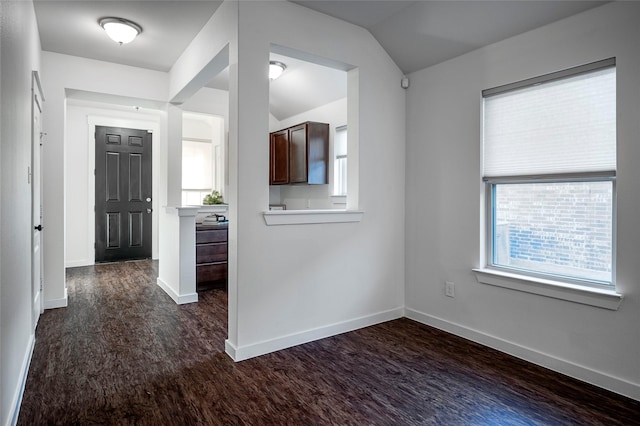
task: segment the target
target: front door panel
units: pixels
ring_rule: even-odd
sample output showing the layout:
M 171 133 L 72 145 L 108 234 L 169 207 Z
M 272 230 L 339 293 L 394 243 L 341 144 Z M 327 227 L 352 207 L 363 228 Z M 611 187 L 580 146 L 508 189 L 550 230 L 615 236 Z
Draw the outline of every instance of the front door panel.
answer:
M 96 126 L 96 249 L 96 262 L 103 262 L 147 258 L 151 258 L 151 188 L 151 160 L 152 156 L 151 133 L 144 130 Z

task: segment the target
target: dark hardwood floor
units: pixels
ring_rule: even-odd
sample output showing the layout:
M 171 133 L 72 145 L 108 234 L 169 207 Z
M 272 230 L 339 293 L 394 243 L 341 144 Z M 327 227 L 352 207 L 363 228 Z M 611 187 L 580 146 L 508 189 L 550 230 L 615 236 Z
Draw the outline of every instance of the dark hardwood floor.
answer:
M 412 321 L 400 319 L 234 364 L 224 351 L 227 323 L 226 293 L 220 289 L 201 293 L 199 303 L 178 306 L 155 284 L 157 264 L 147 261 L 68 269 L 67 276 L 69 307 L 44 312 L 37 329 L 36 344 L 18 421 L 18 425 L 91 424 L 180 425 L 308 425 L 313 424 L 376 425 L 640 425 L 640 403 L 572 379 Z

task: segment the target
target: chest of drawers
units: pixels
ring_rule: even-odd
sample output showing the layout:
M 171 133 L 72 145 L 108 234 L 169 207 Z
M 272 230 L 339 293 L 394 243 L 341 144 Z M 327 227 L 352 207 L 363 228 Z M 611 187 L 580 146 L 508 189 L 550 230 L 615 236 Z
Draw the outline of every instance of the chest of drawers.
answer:
M 227 267 L 228 225 L 196 225 L 196 290 L 201 291 L 213 288 L 225 288 L 227 284 Z

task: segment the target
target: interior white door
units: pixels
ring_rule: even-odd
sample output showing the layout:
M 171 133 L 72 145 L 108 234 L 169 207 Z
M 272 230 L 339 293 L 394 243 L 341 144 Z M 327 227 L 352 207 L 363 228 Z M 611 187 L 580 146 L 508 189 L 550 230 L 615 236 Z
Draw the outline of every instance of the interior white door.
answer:
M 41 192 L 42 182 L 41 163 L 42 141 L 43 133 L 41 129 L 42 98 L 37 81 L 37 75 L 34 74 L 32 111 L 32 149 L 31 168 L 32 216 L 32 298 L 33 305 L 32 309 L 33 329 L 34 331 L 43 308 L 42 285 L 42 229 L 42 213 Z

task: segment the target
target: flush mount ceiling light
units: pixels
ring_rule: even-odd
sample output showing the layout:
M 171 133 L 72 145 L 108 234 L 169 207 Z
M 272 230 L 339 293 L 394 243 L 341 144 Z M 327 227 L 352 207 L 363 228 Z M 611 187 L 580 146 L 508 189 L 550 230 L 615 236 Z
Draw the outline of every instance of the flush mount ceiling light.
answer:
M 269 78 L 270 80 L 274 80 L 278 78 L 284 71 L 286 69 L 286 65 L 284 63 L 276 61 L 270 61 L 269 66 Z
M 135 39 L 142 31 L 142 28 L 137 24 L 131 21 L 125 19 L 113 17 L 107 17 L 109 18 L 104 18 L 99 21 L 100 26 L 102 27 L 110 38 L 121 45 L 129 43 Z

